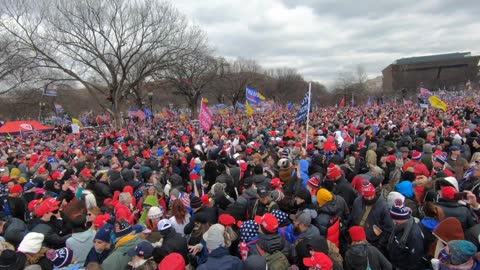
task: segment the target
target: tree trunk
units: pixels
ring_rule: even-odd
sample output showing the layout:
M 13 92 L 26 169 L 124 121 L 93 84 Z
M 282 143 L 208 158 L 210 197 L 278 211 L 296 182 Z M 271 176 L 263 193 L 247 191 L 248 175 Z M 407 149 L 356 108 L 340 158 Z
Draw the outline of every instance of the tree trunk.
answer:
M 197 105 L 197 102 L 198 98 L 194 98 L 194 97 L 190 100 L 189 105 L 189 107 L 191 111 L 191 118 L 193 119 L 197 119 L 198 117 L 199 109 Z

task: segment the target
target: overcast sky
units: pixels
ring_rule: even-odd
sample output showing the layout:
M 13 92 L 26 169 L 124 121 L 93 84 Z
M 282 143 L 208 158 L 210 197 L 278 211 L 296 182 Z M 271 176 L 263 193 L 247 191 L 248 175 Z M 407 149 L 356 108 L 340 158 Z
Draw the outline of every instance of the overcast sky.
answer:
M 174 4 L 178 9 L 206 31 L 210 42 L 220 55 L 230 58 L 240 57 L 256 59 L 263 67 L 276 67 L 287 66 L 297 68 L 307 80 L 315 80 L 328 85 L 332 85 L 340 72 L 353 71 L 356 65 L 364 65 L 370 78 L 381 75 L 381 70 L 396 59 L 406 57 L 442 53 L 469 51 L 480 54 L 480 0 L 366 0 L 358 1 L 336 0 L 190 0 L 175 0 Z

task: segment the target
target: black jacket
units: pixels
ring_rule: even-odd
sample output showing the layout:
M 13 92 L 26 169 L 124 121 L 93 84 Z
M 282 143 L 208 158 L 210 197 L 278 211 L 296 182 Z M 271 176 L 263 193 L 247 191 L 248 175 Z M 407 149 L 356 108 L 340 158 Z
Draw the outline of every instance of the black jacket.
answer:
M 17 218 L 23 220 L 25 219 L 26 205 L 25 200 L 22 198 L 17 198 L 8 196 L 4 198 L 2 205 L 4 209 L 6 203 L 8 206 L 10 213 L 12 217 Z
M 64 247 L 65 245 L 66 240 L 72 236 L 69 234 L 64 236 L 60 236 L 50 224 L 45 222 L 41 219 L 38 224 L 32 229 L 32 232 L 42 233 L 45 237 L 44 242 L 45 246 L 50 247 L 48 248 L 58 249 Z
M 392 265 L 379 250 L 375 247 L 367 243 L 363 244 L 357 244 L 350 246 L 346 253 L 345 257 L 345 270 L 363 270 L 367 269 L 367 265 L 369 265 L 371 269 L 386 270 L 392 270 Z
M 357 194 L 350 183 L 342 176 L 341 178 L 337 180 L 335 186 L 333 190 L 333 193 L 342 197 L 346 202 L 349 207 L 351 207 L 352 206 L 354 201 L 357 196 Z
M 162 249 L 166 252 L 165 254 L 175 253 L 179 253 L 180 254 L 184 257 L 185 261 L 187 261 L 187 256 L 188 252 L 187 241 L 185 237 L 182 237 L 182 235 L 178 233 L 177 233 L 172 227 L 160 232 L 163 236 L 163 241 L 162 246 L 159 248 Z
M 93 247 L 92 247 L 87 256 L 84 266 L 86 267 L 89 263 L 94 262 L 96 262 L 100 264 L 101 265 L 106 258 L 107 258 L 110 253 L 110 250 L 106 250 L 101 253 L 96 252 L 95 248 Z
M 24 221 L 13 217 L 9 219 L 6 222 L 3 227 L 3 232 L 2 234 L 6 241 L 10 243 L 16 247 L 18 247 L 18 246 L 27 232 L 27 227 Z
M 218 175 L 215 181 L 217 183 L 222 183 L 226 184 L 225 192 L 231 197 L 236 199 L 236 195 L 234 187 L 234 179 L 229 175 L 225 172 L 219 175 Z
M 105 198 L 109 198 L 113 195 L 112 194 L 110 187 L 105 183 L 100 181 L 96 183 L 95 183 L 93 192 L 95 193 L 96 200 L 99 207 L 103 206 Z
M 445 218 L 451 217 L 455 217 L 456 218 L 461 222 L 464 229 L 468 229 L 473 226 L 477 224 L 473 218 L 473 214 L 467 206 L 459 204 L 458 202 L 451 200 L 439 199 L 437 205 L 442 208 L 443 211 L 445 215 Z
M 413 224 L 407 239 L 406 243 L 404 248 L 399 243 L 404 233 L 404 230 L 400 230 L 393 232 L 395 235 L 394 239 L 387 248 L 392 265 L 397 269 L 420 270 L 426 269 L 425 268 L 423 257 L 425 254 L 424 250 L 423 237 L 420 227 L 414 222 L 412 217 Z
M 217 217 L 216 208 L 215 208 L 203 206 L 191 217 L 189 223 L 185 226 L 184 231 L 185 235 L 189 234 L 193 231 L 195 224 L 193 223 L 197 222 L 204 223 L 208 223 L 211 225 L 217 223 Z
M 319 213 L 315 219 L 315 224 L 319 231 L 321 236 L 326 237 L 328 228 L 331 224 L 331 219 L 337 217 L 341 218 L 343 220 L 347 217 L 342 214 L 348 213 L 348 209 L 344 199 L 338 196 L 335 196 L 334 200 L 327 203 L 316 211 Z
M 390 216 L 390 212 L 386 203 L 385 199 L 383 197 L 379 197 L 373 205 L 364 225 L 366 235 L 368 241 L 376 246 L 385 246 L 388 238 L 393 229 L 393 222 Z M 350 217 L 350 226 L 359 225 L 361 220 L 363 216 L 366 211 L 366 206 L 364 202 L 363 197 L 359 196 L 354 202 L 352 210 Z M 374 224 L 384 232 L 379 237 L 375 235 L 373 228 Z
M 257 247 L 258 246 L 259 248 L 267 253 L 272 254 L 277 251 L 281 251 L 287 258 L 290 258 L 291 247 L 289 243 L 281 236 L 278 234 L 274 234 L 264 235 L 262 234 L 255 247 L 249 249 L 249 255 L 260 255 L 260 253 Z

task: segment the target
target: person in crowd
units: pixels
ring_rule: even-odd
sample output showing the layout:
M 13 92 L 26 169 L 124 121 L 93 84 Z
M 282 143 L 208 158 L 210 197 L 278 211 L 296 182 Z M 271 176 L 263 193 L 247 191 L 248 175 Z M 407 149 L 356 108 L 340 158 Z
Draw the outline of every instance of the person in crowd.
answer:
M 162 236 L 162 245 L 158 248 L 163 251 L 165 255 L 173 252 L 181 254 L 187 261 L 187 255 L 188 251 L 187 246 L 187 241 L 185 237 L 175 231 L 170 220 L 166 219 L 162 219 L 158 224 L 158 230 Z
M 56 248 L 60 248 L 64 246 L 67 239 L 71 237 L 71 235 L 60 236 L 58 233 L 57 227 L 50 222 L 52 218 L 61 221 L 61 215 L 59 211 L 59 207 L 60 201 L 55 200 L 55 198 L 47 198 L 38 205 L 35 210 L 35 214 L 38 218 L 36 223 L 38 224 L 30 231 L 40 233 L 44 234 L 44 242 L 45 246 L 55 249 Z
M 102 264 L 102 268 L 107 269 L 122 269 L 126 270 L 129 268 L 128 264 L 131 260 L 131 256 L 126 256 L 125 254 L 132 249 L 142 241 L 138 235 L 133 234 L 133 230 L 131 225 L 128 220 L 121 219 L 115 222 L 114 229 L 114 234 L 116 239 L 110 255 L 104 260 Z
M 347 270 L 379 269 L 380 270 L 391 270 L 392 266 L 386 257 L 375 247 L 369 244 L 367 240 L 364 228 L 360 226 L 352 226 L 349 230 L 349 234 L 352 242 L 347 251 L 345 255 L 345 265 Z
M 422 232 L 418 224 L 416 223 L 411 215 L 411 211 L 408 207 L 394 205 L 390 211 L 390 215 L 393 221 L 394 225 L 393 229 L 389 237 L 387 249 L 389 252 L 389 257 L 392 264 L 396 269 L 405 269 L 420 270 L 424 269 L 425 265 L 424 257 L 425 255 L 423 239 L 424 239 Z
M 98 229 L 95 235 L 93 242 L 93 247 L 89 251 L 85 260 L 84 266 L 85 267 L 91 263 L 97 263 L 101 265 L 103 262 L 109 255 L 111 251 L 111 234 L 113 231 L 113 226 L 110 224 L 106 224 Z
M 188 213 L 186 208 L 185 206 L 180 199 L 176 199 L 172 205 L 171 212 L 171 216 L 169 219 L 172 225 L 176 232 L 184 236 L 184 229 L 188 222 L 190 218 L 190 214 Z
M 126 254 L 132 258 L 128 265 L 132 267 L 133 270 L 143 269 L 141 267 L 149 264 L 149 261 L 152 261 L 153 248 L 155 248 L 153 246 L 150 242 L 146 241 L 142 241 L 133 249 L 129 250 Z
M 388 240 L 388 238 L 393 229 L 393 222 L 391 218 L 390 213 L 385 200 L 382 196 L 377 195 L 376 191 L 372 184 L 366 183 L 363 187 L 362 192 L 362 196 L 357 197 L 354 201 L 349 223 L 351 226 L 355 225 L 364 227 L 367 237 L 367 241 L 378 248 L 382 251 L 386 251 L 386 247 Z
M 225 227 L 220 224 L 213 224 L 207 231 L 203 236 L 205 241 L 208 252 L 208 257 L 205 263 L 200 265 L 197 269 L 199 270 L 220 269 L 218 270 L 226 269 L 242 270 L 243 265 L 242 261 L 237 257 L 229 255 L 228 251 L 225 246 L 225 240 L 224 236 L 225 232 Z

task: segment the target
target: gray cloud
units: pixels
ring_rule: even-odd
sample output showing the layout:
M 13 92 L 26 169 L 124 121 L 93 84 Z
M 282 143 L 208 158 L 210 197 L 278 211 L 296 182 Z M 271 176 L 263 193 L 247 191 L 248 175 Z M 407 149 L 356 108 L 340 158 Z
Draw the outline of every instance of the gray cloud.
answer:
M 287 66 L 296 68 L 307 78 L 331 85 L 335 80 L 339 72 L 353 71 L 357 65 L 363 65 L 371 77 L 380 75 L 383 68 L 398 58 L 430 54 L 464 51 L 480 52 L 478 46 L 480 38 L 477 34 L 480 24 L 477 17 L 480 12 L 478 0 L 455 1 L 451 0 L 402 0 L 380 1 L 376 0 L 352 1 L 322 0 L 256 0 L 228 1 L 206 0 L 202 1 L 178 0 L 173 3 L 195 23 L 200 25 L 207 33 L 212 46 L 216 49 L 218 54 L 231 58 L 240 56 L 255 59 L 265 67 L 274 67 Z

